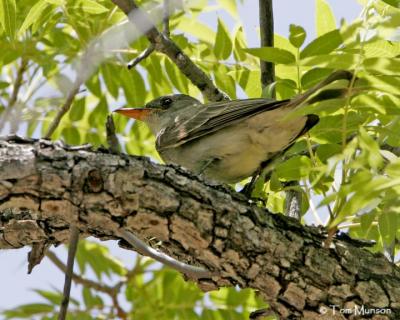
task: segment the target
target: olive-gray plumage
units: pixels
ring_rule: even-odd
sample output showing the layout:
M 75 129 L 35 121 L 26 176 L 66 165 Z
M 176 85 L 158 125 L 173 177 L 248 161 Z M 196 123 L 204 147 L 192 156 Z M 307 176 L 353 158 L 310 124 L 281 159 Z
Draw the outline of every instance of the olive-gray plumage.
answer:
M 290 113 L 320 89 L 333 81 L 341 79 L 350 79 L 352 74 L 346 71 L 337 71 L 306 92 L 292 99 L 279 101 L 268 99 L 250 99 L 216 102 L 204 104 L 188 95 L 179 94 L 160 97 L 146 104 L 145 108 L 123 108 L 116 111 L 127 116 L 145 121 L 156 136 L 156 148 L 161 157 L 165 162 L 178 164 L 198 174 L 202 174 L 213 180 L 228 183 L 235 183 L 254 174 L 261 166 L 292 145 L 298 137 L 305 133 L 318 122 L 318 117 L 314 115 L 287 117 Z M 310 101 L 330 98 L 322 94 L 313 97 Z
M 288 100 L 280 101 L 273 101 L 266 99 L 251 99 L 210 103 L 204 105 L 197 100 L 187 95 L 174 95 L 157 98 L 146 105 L 147 108 L 156 108 L 162 111 L 150 115 L 146 120 L 147 123 L 156 137 L 156 148 L 161 157 L 165 162 L 178 164 L 196 173 L 201 173 L 209 178 L 220 182 L 231 183 L 236 183 L 251 175 L 259 168 L 261 164 L 291 145 L 300 134 L 305 132 L 307 120 L 307 116 L 299 117 L 292 119 L 284 119 L 295 106 L 288 104 Z

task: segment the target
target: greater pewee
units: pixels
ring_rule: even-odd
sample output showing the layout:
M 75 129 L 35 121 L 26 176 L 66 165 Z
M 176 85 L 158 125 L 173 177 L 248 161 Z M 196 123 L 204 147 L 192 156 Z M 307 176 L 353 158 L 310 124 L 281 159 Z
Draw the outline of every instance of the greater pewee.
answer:
M 115 112 L 143 121 L 148 125 L 156 137 L 156 148 L 161 157 L 165 162 L 178 164 L 198 174 L 203 174 L 210 179 L 226 183 L 236 183 L 254 174 L 261 166 L 281 153 L 292 145 L 298 137 L 310 130 L 319 120 L 318 116 L 311 114 L 305 116 L 287 117 L 291 112 L 305 102 L 315 101 L 319 96 L 309 99 L 316 92 L 333 81 L 341 79 L 351 79 L 352 73 L 345 71 L 337 71 L 306 92 L 292 99 L 278 101 L 262 98 L 215 102 L 204 104 L 192 97 L 182 94 L 177 94 L 160 97 L 146 104 L 144 108 L 123 108 L 115 110 Z M 324 99 L 330 98 L 330 94 L 322 94 L 319 98 Z

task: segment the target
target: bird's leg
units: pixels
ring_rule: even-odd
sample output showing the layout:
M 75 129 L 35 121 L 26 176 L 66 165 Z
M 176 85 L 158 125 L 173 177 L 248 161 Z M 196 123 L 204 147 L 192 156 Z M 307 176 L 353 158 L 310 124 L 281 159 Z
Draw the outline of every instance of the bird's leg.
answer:
M 251 198 L 252 193 L 256 183 L 257 179 L 260 175 L 262 170 L 261 171 L 261 167 L 260 166 L 252 176 L 250 182 L 247 183 L 240 192 L 240 193 L 244 194 L 247 198 Z
M 280 152 L 274 156 L 270 159 L 262 163 L 252 176 L 251 181 L 245 185 L 243 189 L 239 192 L 245 195 L 246 197 L 251 198 L 254 189 L 257 183 L 258 179 L 262 178 L 265 182 L 266 181 L 270 179 L 270 174 L 274 168 L 276 163 L 277 163 L 278 158 L 279 160 L 283 154 L 286 150 L 286 148 L 284 151 Z M 256 200 L 261 200 L 258 198 L 253 198 Z

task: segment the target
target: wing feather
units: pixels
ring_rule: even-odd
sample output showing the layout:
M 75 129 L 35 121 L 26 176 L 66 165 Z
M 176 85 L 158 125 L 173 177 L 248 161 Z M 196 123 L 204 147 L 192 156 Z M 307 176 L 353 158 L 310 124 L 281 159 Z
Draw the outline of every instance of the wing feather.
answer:
M 223 128 L 227 127 L 263 112 L 276 109 L 286 105 L 289 100 L 278 101 L 266 99 L 247 99 L 245 100 L 236 100 L 227 102 L 218 102 L 205 105 L 200 105 L 193 107 L 197 109 L 195 113 L 186 116 L 183 114 L 176 117 L 174 124 L 166 128 L 157 136 L 156 147 L 159 150 L 175 147 L 212 133 Z

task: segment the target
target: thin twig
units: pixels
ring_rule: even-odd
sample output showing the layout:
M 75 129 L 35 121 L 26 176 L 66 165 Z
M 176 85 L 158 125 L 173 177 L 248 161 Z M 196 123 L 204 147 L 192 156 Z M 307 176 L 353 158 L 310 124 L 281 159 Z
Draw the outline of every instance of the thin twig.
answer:
M 132 69 L 134 67 L 149 56 L 155 49 L 155 45 L 152 43 L 151 43 L 148 48 L 147 48 L 135 58 L 128 63 L 127 67 L 128 69 Z
M 116 137 L 115 126 L 113 119 L 111 114 L 107 116 L 106 125 L 106 131 L 107 141 L 109 148 L 109 150 L 113 153 L 117 154 L 120 152 L 120 148 L 117 136 Z
M 259 0 L 259 10 L 261 47 L 267 46 L 272 47 L 274 46 L 274 28 L 273 11 L 272 0 Z M 261 83 L 263 88 L 264 88 L 275 81 L 275 72 L 273 63 L 264 61 L 260 61 L 261 73 Z
M 150 247 L 144 242 L 127 229 L 123 229 L 119 232 L 119 236 L 131 245 L 139 253 L 143 255 L 148 256 L 163 264 L 168 266 L 186 275 L 190 278 L 194 279 L 205 278 L 210 278 L 214 275 L 211 272 L 200 267 L 192 266 L 186 264 L 172 258 L 163 253 L 156 250 Z
M 70 236 L 68 252 L 67 266 L 66 268 L 64 286 L 63 294 L 63 298 L 61 303 L 59 315 L 57 320 L 65 320 L 67 312 L 70 296 L 71 285 L 73 272 L 73 268 L 75 256 L 79 239 L 79 230 L 76 226 L 72 225 L 70 227 Z
M 110 0 L 116 5 L 127 15 L 129 20 L 144 34 L 146 35 L 149 41 L 155 45 L 155 50 L 156 50 L 168 56 L 176 65 L 180 70 L 202 93 L 209 101 L 219 101 L 228 99 L 225 94 L 216 87 L 210 77 L 196 65 L 193 62 L 179 47 L 179 46 L 168 37 L 161 33 L 156 27 L 146 12 L 142 11 L 133 0 Z
M 21 64 L 17 72 L 17 76 L 15 81 L 13 91 L 10 98 L 8 106 L 8 108 L 12 108 L 16 102 L 18 97 L 19 91 L 21 87 L 23 79 L 23 75 L 26 70 L 28 63 L 28 61 L 23 58 L 21 58 Z
M 50 139 L 52 135 L 59 125 L 62 118 L 69 110 L 74 100 L 75 96 L 79 93 L 79 89 L 81 84 L 80 81 L 76 80 L 73 87 L 69 92 L 67 98 L 60 110 L 59 110 L 57 114 L 50 125 L 44 137 L 46 139 Z
M 77 273 L 73 273 L 72 275 L 72 279 L 75 283 L 80 284 L 86 287 L 91 288 L 97 291 L 102 292 L 107 294 L 111 294 L 113 291 L 113 287 L 112 287 L 102 284 L 96 282 L 85 278 L 76 274 Z M 59 259 L 55 253 L 50 250 L 46 252 L 46 256 L 52 261 L 55 266 L 65 273 L 67 269 L 67 266 Z
M 274 43 L 274 36 L 273 15 L 272 0 L 259 0 L 259 12 L 260 34 L 260 38 L 261 46 L 269 46 L 273 47 Z M 275 81 L 274 64 L 260 60 L 261 78 L 261 85 L 263 89 L 267 86 Z M 249 184 L 245 187 L 244 191 L 247 196 L 251 196 L 251 194 L 255 186 L 257 179 L 260 175 L 264 169 L 261 165 L 255 174 L 254 173 Z M 272 92 L 272 97 L 275 97 L 274 90 Z
M 72 279 L 75 283 L 83 285 L 85 287 L 94 289 L 96 291 L 104 293 L 110 296 L 111 299 L 119 317 L 122 318 L 126 317 L 126 313 L 119 304 L 118 299 L 118 294 L 122 286 L 138 273 L 138 268 L 136 267 L 127 273 L 124 280 L 119 281 L 118 283 L 113 286 L 108 286 L 85 278 L 72 272 Z M 68 267 L 51 251 L 47 251 L 46 255 L 61 271 L 65 273 Z
M 12 109 L 17 101 L 19 93 L 20 90 L 22 85 L 24 72 L 26 71 L 28 65 L 28 61 L 24 58 L 22 57 L 21 59 L 21 63 L 17 71 L 17 73 L 10 98 L 8 101 L 7 107 L 1 119 L 0 124 L 0 128 L 3 128 L 5 123 L 9 117 L 12 111 Z

